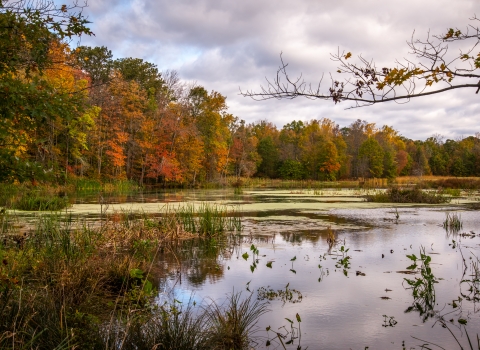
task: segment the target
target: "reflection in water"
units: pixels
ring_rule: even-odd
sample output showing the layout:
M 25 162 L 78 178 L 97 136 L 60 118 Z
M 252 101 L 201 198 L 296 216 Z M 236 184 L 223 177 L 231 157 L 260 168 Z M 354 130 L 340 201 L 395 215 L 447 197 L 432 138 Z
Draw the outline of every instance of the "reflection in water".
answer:
M 185 241 L 174 249 L 176 257 L 167 249 L 162 259 L 166 266 L 173 266 L 180 271 L 182 279 L 171 280 L 170 287 L 180 288 L 186 296 L 193 291 L 197 299 L 210 298 L 221 301 L 229 292 L 247 289 L 263 300 L 269 300 L 271 312 L 261 317 L 260 326 L 279 330 L 290 325 L 285 319 L 299 313 L 302 319 L 302 345 L 313 349 L 320 348 L 337 349 L 370 347 L 379 349 L 400 348 L 403 341 L 406 348 L 421 349 L 416 338 L 437 340 L 445 349 L 457 346 L 452 336 L 439 325 L 433 327 L 439 313 L 470 288 L 462 280 L 463 264 L 458 245 L 452 250 L 450 235 L 446 241 L 444 231 L 440 225 L 444 213 L 426 208 L 408 209 L 400 212 L 399 223 L 383 221 L 392 209 L 336 210 L 330 216 L 336 216 L 348 223 L 351 215 L 356 222 L 368 218 L 372 229 L 336 230 L 337 238 L 348 251 L 350 269 L 361 274 L 350 273 L 346 279 L 338 254 L 328 255 L 327 229 L 295 230 L 291 223 L 282 231 L 276 233 L 279 221 L 266 222 L 265 235 L 246 234 L 228 237 L 225 241 Z M 472 331 L 480 328 L 480 317 L 475 304 L 463 298 L 462 315 L 469 315 L 467 326 Z M 411 287 L 404 279 L 405 275 L 397 273 L 413 263 L 406 255 L 417 255 L 415 274 L 405 277 L 413 281 Z M 457 235 L 456 242 L 468 239 L 469 248 L 479 250 L 480 238 Z M 477 223 L 475 212 L 463 216 L 465 229 L 473 229 Z M 258 250 L 257 268 L 251 271 L 252 243 Z M 286 302 L 290 296 L 302 302 Z M 286 284 L 293 295 L 284 292 Z M 248 252 L 248 262 L 241 257 Z M 426 247 L 419 255 L 418 250 L 420 246 Z M 302 298 L 295 296 L 294 289 Z M 299 345 L 297 338 L 293 344 Z M 407 307 L 411 312 L 404 312 Z

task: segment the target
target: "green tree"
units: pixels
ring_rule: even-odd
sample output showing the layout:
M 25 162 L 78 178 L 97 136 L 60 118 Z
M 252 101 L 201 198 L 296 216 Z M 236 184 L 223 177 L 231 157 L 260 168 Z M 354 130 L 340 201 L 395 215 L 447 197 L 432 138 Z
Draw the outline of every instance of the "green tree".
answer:
M 276 178 L 278 175 L 277 171 L 278 169 L 279 157 L 279 153 L 277 148 L 273 140 L 272 136 L 267 136 L 259 141 L 257 148 L 257 152 L 261 158 L 257 170 L 257 176 L 265 176 L 271 178 Z
M 87 46 L 80 46 L 75 50 L 74 54 L 76 62 L 80 69 L 88 73 L 91 80 L 92 85 L 106 83 L 110 80 L 113 66 L 112 52 L 105 47 L 106 46 L 92 48 Z
M 286 179 L 299 180 L 304 178 L 305 173 L 303 165 L 300 161 L 293 160 L 289 159 L 282 162 L 279 168 L 279 174 L 281 178 Z
M 370 177 L 381 177 L 383 173 L 384 169 L 384 152 L 382 148 L 378 142 L 374 137 L 370 137 L 365 141 L 364 141 L 360 147 L 359 152 L 359 158 L 365 162 L 367 171 L 365 175 Z
M 157 93 L 161 93 L 166 91 L 166 86 L 161 74 L 156 65 L 138 58 L 124 58 L 118 59 L 113 62 L 113 67 L 120 72 L 123 78 L 128 81 L 134 81 L 140 85 L 145 91 L 156 94 Z
M 396 177 L 397 173 L 397 165 L 395 161 L 395 156 L 393 151 L 386 151 L 388 152 L 384 152 L 384 161 L 383 168 L 384 166 L 383 174 L 382 176 L 386 178 L 392 179 Z

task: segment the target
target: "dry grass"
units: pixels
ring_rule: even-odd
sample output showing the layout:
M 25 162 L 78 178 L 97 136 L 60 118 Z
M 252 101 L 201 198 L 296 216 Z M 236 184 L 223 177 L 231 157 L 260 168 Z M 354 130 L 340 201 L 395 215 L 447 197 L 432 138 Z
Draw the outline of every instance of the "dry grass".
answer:
M 395 183 L 400 186 L 417 185 L 423 185 L 424 187 L 431 188 L 443 187 L 444 188 L 470 188 L 471 184 L 475 184 L 480 189 L 480 177 L 463 177 L 439 176 L 424 176 L 420 177 L 412 176 L 404 176 L 402 177 L 398 177 L 395 179 Z M 457 187 L 459 186 L 468 186 L 466 187 Z
M 327 229 L 327 236 L 328 250 L 329 254 L 336 243 L 337 242 L 337 238 L 335 232 L 331 229 L 330 225 Z

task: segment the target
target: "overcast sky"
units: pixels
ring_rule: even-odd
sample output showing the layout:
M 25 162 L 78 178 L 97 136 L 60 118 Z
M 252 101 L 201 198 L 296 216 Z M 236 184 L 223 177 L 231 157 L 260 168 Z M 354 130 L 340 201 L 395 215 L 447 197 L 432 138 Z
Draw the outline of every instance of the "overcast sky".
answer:
M 415 36 L 423 40 L 428 33 L 442 34 L 450 27 L 465 28 L 476 11 L 480 16 L 480 3 L 476 0 L 363 0 L 295 0 L 133 0 L 90 0 L 85 12 L 92 22 L 91 27 L 96 37 L 82 38 L 82 45 L 107 46 L 116 57 L 137 57 L 156 64 L 160 70 L 176 69 L 182 80 L 198 84 L 227 96 L 229 112 L 248 122 L 266 119 L 280 127 L 293 120 L 306 120 L 325 117 L 332 119 L 343 128 L 357 119 L 363 119 L 381 126 L 386 124 L 392 126 L 403 135 L 415 139 L 424 139 L 434 134 L 441 134 L 448 138 L 472 135 L 479 131 L 480 97 L 473 89 L 463 89 L 429 97 L 415 99 L 406 104 L 386 103 L 364 108 L 345 110 L 350 106 L 347 101 L 337 105 L 330 101 L 302 99 L 258 102 L 239 95 L 239 88 L 258 90 L 265 80 L 274 76 L 279 65 L 281 51 L 293 74 L 302 72 L 307 81 L 317 82 L 322 73 L 335 72 L 336 67 L 330 59 L 330 54 L 342 50 L 374 60 L 380 65 L 392 65 L 396 59 L 409 56 L 407 42 L 415 29 Z

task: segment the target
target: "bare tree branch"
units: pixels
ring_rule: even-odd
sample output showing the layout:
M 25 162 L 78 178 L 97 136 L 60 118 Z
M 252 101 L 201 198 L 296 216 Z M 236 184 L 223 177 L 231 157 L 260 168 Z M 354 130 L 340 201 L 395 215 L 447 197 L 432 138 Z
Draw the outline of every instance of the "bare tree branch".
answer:
M 350 63 L 351 53 L 338 50 L 337 54 L 331 54 L 331 59 L 338 64 L 337 73 L 348 77 L 338 80 L 330 73 L 330 86 L 322 89 L 323 75 L 315 85 L 306 82 L 301 74 L 293 79 L 288 72 L 288 65 L 280 54 L 281 63 L 274 78 L 270 79 L 266 78 L 266 85 L 260 87 L 260 91 L 247 90 L 244 92 L 240 90 L 241 95 L 257 100 L 280 99 L 293 99 L 299 97 L 305 97 L 311 99 L 331 100 L 335 103 L 350 101 L 354 103 L 350 108 L 361 107 L 379 103 L 394 101 L 408 102 L 411 98 L 427 96 L 461 88 L 475 88 L 477 94 L 480 90 L 480 53 L 476 53 L 480 42 L 480 28 L 473 24 L 469 24 L 465 32 L 450 27 L 445 34 L 432 36 L 428 32 L 425 40 L 414 39 L 415 31 L 407 44 L 414 59 L 397 60 L 394 67 L 387 67 L 377 68 L 373 60 L 368 60 L 360 55 L 356 63 Z M 469 47 L 456 53 L 449 49 L 448 43 L 464 41 Z M 475 16 L 469 20 L 476 24 L 480 19 Z

